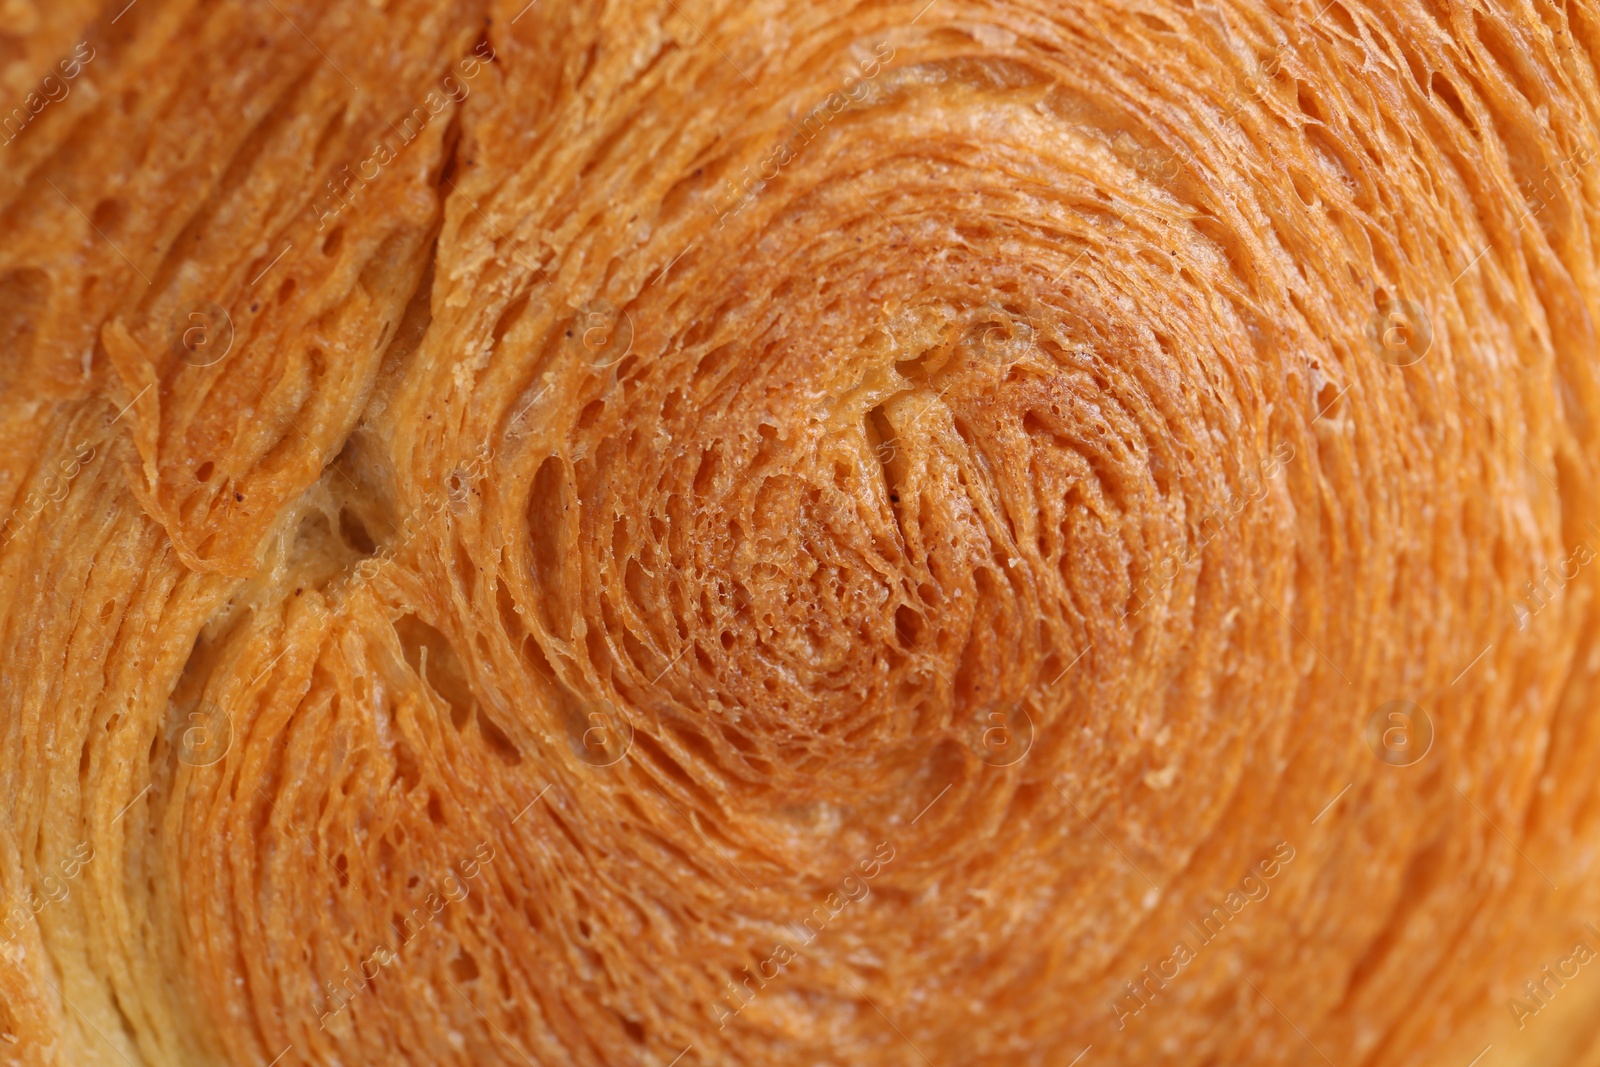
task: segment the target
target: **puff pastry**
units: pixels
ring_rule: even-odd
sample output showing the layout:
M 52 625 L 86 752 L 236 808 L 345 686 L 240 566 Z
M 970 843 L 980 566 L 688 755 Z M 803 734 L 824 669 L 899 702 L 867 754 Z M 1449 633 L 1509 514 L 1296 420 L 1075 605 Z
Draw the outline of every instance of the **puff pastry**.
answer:
M 26 1064 L 1082 1064 L 1600 1064 L 1595 597 L 1597 82 L 1600 11 L 1591 0 L 944 0 L 876 3 L 679 0 L 239 0 L 0 2 L 0 890 L 0 1062 Z

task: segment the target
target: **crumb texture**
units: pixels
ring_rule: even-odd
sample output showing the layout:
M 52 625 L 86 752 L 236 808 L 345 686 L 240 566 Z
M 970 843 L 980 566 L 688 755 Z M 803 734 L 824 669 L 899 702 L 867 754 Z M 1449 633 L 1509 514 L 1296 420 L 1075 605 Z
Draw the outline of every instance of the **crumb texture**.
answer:
M 136 0 L 0 0 L 0 1064 L 1056 1065 L 1153 1064 L 1464 1064 L 1492 1042 L 1497 1064 L 1600 1064 L 1600 976 L 1524 991 L 1600 925 L 1596 592 L 1600 165 L 1599 9 L 1592 0 L 917 0 L 913 3 L 751 0 Z

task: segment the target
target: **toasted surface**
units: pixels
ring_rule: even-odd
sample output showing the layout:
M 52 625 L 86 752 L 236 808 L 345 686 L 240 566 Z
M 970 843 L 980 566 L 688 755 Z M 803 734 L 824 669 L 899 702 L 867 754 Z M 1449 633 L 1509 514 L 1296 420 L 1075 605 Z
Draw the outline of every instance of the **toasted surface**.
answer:
M 1597 108 L 1600 8 L 1577 3 L 774 3 L 110 2 L 0 2 L 0 353 L 0 891 L 0 1061 L 30 1064 L 1051 1064 L 1302 1064 L 1431 1064 L 1596 1063 L 1599 931 L 1595 583 Z

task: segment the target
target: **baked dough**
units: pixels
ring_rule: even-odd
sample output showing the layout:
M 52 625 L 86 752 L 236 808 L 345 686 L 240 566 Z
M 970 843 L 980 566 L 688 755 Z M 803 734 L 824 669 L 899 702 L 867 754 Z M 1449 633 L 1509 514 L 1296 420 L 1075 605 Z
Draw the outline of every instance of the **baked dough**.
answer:
M 1600 10 L 1591 0 L 881 2 L 287 0 L 0 3 L 0 792 L 0 1059 L 21 1064 L 1051 1064 L 1599 1064 L 1595 598 L 1597 82 Z

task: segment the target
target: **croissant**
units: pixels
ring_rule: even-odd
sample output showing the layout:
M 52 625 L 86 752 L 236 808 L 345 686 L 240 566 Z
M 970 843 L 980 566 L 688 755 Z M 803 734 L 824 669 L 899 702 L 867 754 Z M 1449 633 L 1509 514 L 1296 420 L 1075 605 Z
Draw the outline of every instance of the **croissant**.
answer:
M 1496 0 L 751 2 L 6 0 L 0 7 L 0 790 L 0 1062 L 33 1065 L 852 1065 L 1600 1064 L 1597 526 L 1600 6 Z

